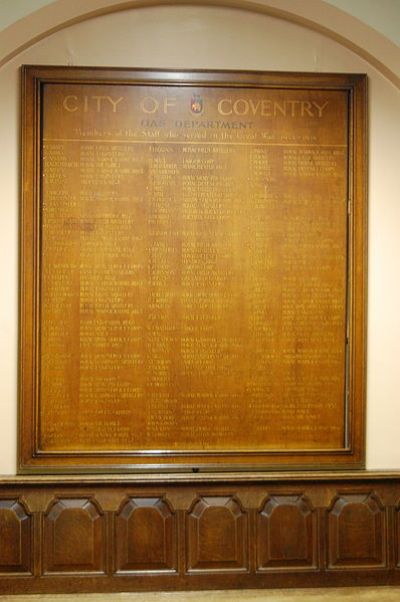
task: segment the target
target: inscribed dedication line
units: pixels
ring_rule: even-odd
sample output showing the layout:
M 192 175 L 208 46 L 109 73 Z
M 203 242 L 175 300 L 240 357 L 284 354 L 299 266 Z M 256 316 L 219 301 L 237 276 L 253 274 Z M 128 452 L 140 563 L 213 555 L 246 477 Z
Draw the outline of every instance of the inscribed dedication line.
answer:
M 349 90 L 334 86 L 269 86 L 128 82 L 56 81 L 41 83 L 41 162 L 38 289 L 39 321 L 36 438 L 38 456 L 141 455 L 138 461 L 178 461 L 185 452 L 206 459 L 219 454 L 259 457 L 270 452 L 317 453 L 349 449 L 348 393 L 349 249 L 351 242 L 348 214 L 350 147 Z

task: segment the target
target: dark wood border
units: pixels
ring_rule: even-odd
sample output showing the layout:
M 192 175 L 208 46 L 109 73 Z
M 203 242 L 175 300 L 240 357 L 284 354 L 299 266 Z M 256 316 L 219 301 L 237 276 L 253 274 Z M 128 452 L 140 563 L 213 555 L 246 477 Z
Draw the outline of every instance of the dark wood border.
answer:
M 25 66 L 23 70 L 22 101 L 23 112 L 22 127 L 22 153 L 23 175 L 21 225 L 20 343 L 20 356 L 19 467 L 21 473 L 37 472 L 48 473 L 54 472 L 189 471 L 229 470 L 233 467 L 245 470 L 289 467 L 294 470 L 302 468 L 363 468 L 365 460 L 364 432 L 365 428 L 366 260 L 366 76 L 350 74 L 331 74 L 195 71 L 138 70 L 107 68 L 79 68 Z M 147 453 L 107 453 L 52 454 L 40 452 L 38 444 L 38 384 L 39 292 L 38 284 L 40 233 L 39 223 L 40 189 L 41 85 L 46 82 L 74 82 L 124 83 L 150 83 L 184 85 L 250 86 L 347 90 L 349 94 L 350 131 L 349 184 L 349 314 L 350 318 L 349 355 L 348 445 L 338 450 L 286 452 L 250 453 L 238 460 L 233 453 L 208 453 L 206 463 L 203 455 L 188 453 L 183 457 L 178 453 L 153 458 Z M 221 463 L 222 457 L 229 458 L 229 462 Z

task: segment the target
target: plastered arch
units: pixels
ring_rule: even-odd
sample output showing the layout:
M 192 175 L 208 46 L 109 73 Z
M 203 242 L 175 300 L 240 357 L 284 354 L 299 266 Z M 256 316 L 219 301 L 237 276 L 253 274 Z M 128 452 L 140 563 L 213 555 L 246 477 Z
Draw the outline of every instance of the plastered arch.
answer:
M 0 68 L 24 50 L 50 35 L 71 25 L 103 15 L 128 10 L 169 5 L 174 6 L 185 5 L 222 7 L 242 10 L 276 17 L 306 27 L 334 40 L 354 52 L 372 65 L 398 88 L 400 88 L 400 48 L 384 36 L 356 18 L 322 0 L 309 0 L 302 2 L 294 0 L 126 0 L 58 0 L 28 15 L 0 32 Z

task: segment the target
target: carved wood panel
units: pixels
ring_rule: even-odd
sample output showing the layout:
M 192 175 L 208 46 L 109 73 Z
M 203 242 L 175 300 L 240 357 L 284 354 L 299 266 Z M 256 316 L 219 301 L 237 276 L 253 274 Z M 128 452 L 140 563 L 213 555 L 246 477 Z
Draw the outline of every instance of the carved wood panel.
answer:
M 354 494 L 340 494 L 333 502 L 328 514 L 328 568 L 338 568 L 351 567 L 355 568 L 378 567 L 386 566 L 387 559 L 386 544 L 386 522 L 385 511 L 378 497 L 373 493 L 358 493 Z
M 289 568 L 315 568 L 317 563 L 317 533 L 316 512 L 312 507 L 309 501 L 301 495 L 275 495 L 268 498 L 257 515 L 257 534 L 256 538 L 257 552 L 257 570 L 280 569 Z
M 177 526 L 176 517 L 167 502 L 160 498 L 135 498 L 131 497 L 123 503 L 116 517 L 116 526 L 115 530 L 116 538 L 116 572 L 140 572 L 147 571 L 175 572 L 177 568 Z
M 95 502 L 87 498 L 62 498 L 53 502 L 44 517 L 43 533 L 44 549 L 44 573 L 103 573 L 105 569 L 105 532 L 104 515 Z
M 160 475 L 143 475 L 134 479 L 119 476 L 77 477 L 29 477 L 29 484 L 18 476 L 14 485 L 0 484 L 0 594 L 35 593 L 90 592 L 302 587 L 400 584 L 400 478 L 361 479 L 360 475 L 330 481 L 321 474 L 308 475 L 304 481 L 294 477 L 255 477 L 246 481 L 241 474 L 233 480 L 226 474 L 195 475 L 190 479 Z
M 248 517 L 234 497 L 214 496 L 202 497 L 197 500 L 187 518 L 187 571 L 245 571 L 248 566 L 248 543 L 247 539 L 248 527 Z
M 0 573 L 30 573 L 32 564 L 32 521 L 30 515 L 20 501 L 13 499 L 0 499 Z

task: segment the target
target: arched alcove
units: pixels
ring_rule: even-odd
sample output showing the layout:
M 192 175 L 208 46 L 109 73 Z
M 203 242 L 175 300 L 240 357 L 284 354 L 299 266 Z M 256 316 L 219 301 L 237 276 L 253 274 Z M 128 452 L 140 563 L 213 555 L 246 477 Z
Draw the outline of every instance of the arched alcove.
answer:
M 400 382 L 397 361 L 400 351 L 400 324 L 398 312 L 400 289 L 397 276 L 396 259 L 400 254 L 398 231 L 400 216 L 397 189 L 400 94 L 396 86 L 398 48 L 377 34 L 382 46 L 371 29 L 320 0 L 301 3 L 285 0 L 198 2 L 167 2 L 100 0 L 74 2 L 59 0 L 14 24 L 0 34 L 0 47 L 4 58 L 0 74 L 0 106 L 3 116 L 0 132 L 4 152 L 0 168 L 2 187 L 0 254 L 6 260 L 1 262 L 0 277 L 4 291 L 0 303 L 0 342 L 2 361 L 0 372 L 1 427 L 0 472 L 11 474 L 16 471 L 18 315 L 18 216 L 20 168 L 19 121 L 19 69 L 21 64 L 57 64 L 179 68 L 244 69 L 325 72 L 367 72 L 370 86 L 370 141 L 369 312 L 367 468 L 399 468 L 400 452 L 397 445 L 397 398 Z

